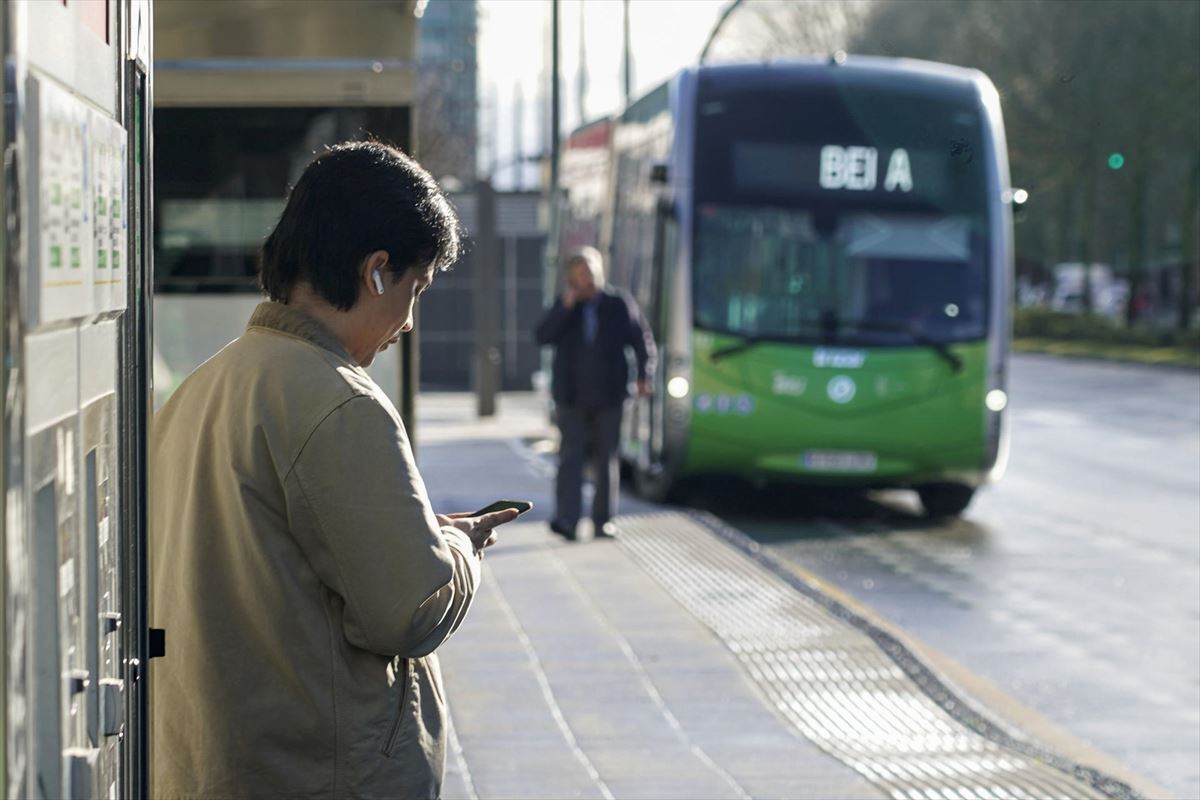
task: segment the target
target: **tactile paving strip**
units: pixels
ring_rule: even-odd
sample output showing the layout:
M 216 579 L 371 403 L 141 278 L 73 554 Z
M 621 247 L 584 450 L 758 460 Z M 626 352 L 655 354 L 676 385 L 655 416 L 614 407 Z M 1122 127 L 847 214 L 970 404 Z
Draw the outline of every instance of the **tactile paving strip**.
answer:
M 899 800 L 1008 800 L 1016 798 L 1138 798 L 1128 785 L 1045 750 L 964 701 L 896 639 L 800 579 L 746 536 L 704 513 L 658 512 L 622 517 L 620 544 L 675 597 L 724 641 L 779 712 L 814 743 Z

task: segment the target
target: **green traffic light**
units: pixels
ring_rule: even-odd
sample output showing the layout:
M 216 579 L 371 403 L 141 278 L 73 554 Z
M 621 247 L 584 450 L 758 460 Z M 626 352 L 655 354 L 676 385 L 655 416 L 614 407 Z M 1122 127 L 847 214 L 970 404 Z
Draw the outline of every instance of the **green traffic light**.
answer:
M 1125 162 L 1124 156 L 1120 153 L 1112 153 L 1108 158 L 1108 166 L 1113 170 L 1120 170 L 1123 166 Z

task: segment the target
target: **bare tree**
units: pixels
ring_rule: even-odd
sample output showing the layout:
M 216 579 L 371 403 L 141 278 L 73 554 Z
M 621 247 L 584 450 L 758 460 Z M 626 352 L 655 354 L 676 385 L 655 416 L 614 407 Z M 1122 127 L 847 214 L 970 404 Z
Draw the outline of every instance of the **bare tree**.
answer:
M 740 7 L 734 10 L 712 45 L 709 61 L 771 59 L 791 57 L 828 55 L 839 50 L 845 50 L 866 19 L 874 0 L 744 0 Z
M 447 107 L 446 97 L 447 93 L 439 76 L 433 72 L 420 75 L 415 113 L 416 156 L 422 164 L 439 182 L 450 175 L 461 183 L 469 183 L 474 178 L 468 166 L 474 163 L 471 151 L 475 143 L 467 137 L 452 130 L 448 120 L 453 110 Z
M 893 0 L 875 5 L 851 47 L 858 52 L 915 57 L 979 68 L 991 76 L 1000 91 L 1006 120 L 1014 183 L 1030 189 L 1034 202 L 1018 242 L 1019 248 L 1040 247 L 1034 258 L 1076 259 L 1086 263 L 1100 257 L 1124 266 L 1135 293 L 1145 279 L 1147 265 L 1156 259 L 1179 258 L 1183 263 L 1178 277 L 1180 325 L 1191 317 L 1193 263 L 1196 257 L 1197 172 L 1200 166 L 1200 3 L 1175 0 L 1114 0 L 1070 3 L 1057 0 L 931 2 L 927 0 Z M 1179 231 L 1182 252 L 1169 252 L 1167 230 Z M 1134 321 L 1138 306 L 1130 303 L 1129 321 Z

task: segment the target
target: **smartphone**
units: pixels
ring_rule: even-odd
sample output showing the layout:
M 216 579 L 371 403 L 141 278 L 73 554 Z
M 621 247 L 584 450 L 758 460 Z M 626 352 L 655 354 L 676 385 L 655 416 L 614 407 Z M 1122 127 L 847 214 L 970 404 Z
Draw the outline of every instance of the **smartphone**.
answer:
M 531 502 L 520 500 L 498 500 L 472 513 L 472 517 L 508 509 L 516 509 L 521 515 L 532 509 L 533 505 Z

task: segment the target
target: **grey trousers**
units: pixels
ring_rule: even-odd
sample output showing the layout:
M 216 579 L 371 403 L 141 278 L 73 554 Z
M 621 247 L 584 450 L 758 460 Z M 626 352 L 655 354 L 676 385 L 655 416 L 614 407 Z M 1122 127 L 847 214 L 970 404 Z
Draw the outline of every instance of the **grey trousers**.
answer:
M 556 521 L 572 531 L 581 516 L 583 472 L 585 460 L 590 460 L 594 468 L 595 489 L 591 517 L 597 528 L 609 521 L 617 512 L 620 479 L 617 455 L 623 404 L 597 409 L 558 406 L 556 410 L 557 422 L 561 435 L 558 470 L 556 480 Z

